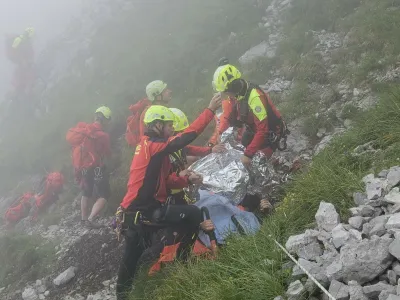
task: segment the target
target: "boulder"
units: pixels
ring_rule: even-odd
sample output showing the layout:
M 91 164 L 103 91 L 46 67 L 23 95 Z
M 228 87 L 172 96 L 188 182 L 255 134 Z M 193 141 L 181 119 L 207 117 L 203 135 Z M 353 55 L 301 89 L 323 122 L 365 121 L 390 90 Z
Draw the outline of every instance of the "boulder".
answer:
M 354 216 L 356 217 L 350 217 L 348 221 L 349 225 L 350 225 L 354 228 L 358 230 L 361 230 L 363 225 L 365 221 L 364 221 L 363 217 L 359 216 Z
M 303 284 L 298 280 L 294 282 L 293 282 L 290 284 L 286 293 L 287 299 L 290 300 L 297 300 L 301 299 L 305 291 Z
M 22 294 L 22 299 L 25 300 L 38 300 L 39 298 L 37 293 L 35 289 L 30 287 L 26 287 Z
M 359 285 L 357 281 L 350 280 L 348 283 L 349 290 L 350 300 L 368 300 L 368 298 L 363 292 L 363 288 Z
M 353 194 L 353 198 L 354 202 L 357 206 L 362 205 L 363 205 L 367 204 L 368 200 L 366 195 L 362 193 L 356 192 L 354 193 Z
M 349 287 L 346 285 L 338 281 L 334 280 L 333 280 L 330 285 L 329 289 L 329 293 L 334 296 L 336 300 L 348 300 L 349 298 Z
M 74 267 L 69 267 L 69 268 L 57 276 L 53 281 L 53 283 L 57 286 L 59 286 L 63 285 L 67 283 L 75 277 L 76 268 Z
M 400 262 L 396 261 L 392 264 L 392 270 L 397 274 L 395 275 L 400 276 Z
M 338 249 L 341 247 L 349 240 L 350 236 L 349 232 L 348 231 L 344 229 L 343 224 L 338 224 L 332 231 L 332 241 L 336 249 Z
M 350 243 L 343 246 L 340 253 L 339 258 L 335 260 L 332 264 L 327 267 L 326 274 L 329 279 L 344 280 L 344 282 L 348 282 L 354 280 L 362 284 L 366 283 L 374 279 L 386 270 L 390 265 L 392 261 L 392 258 L 389 252 L 389 245 L 392 243 L 393 239 L 382 238 L 374 236 L 371 240 L 365 239 L 357 243 Z
M 393 293 L 394 294 L 396 290 L 395 287 L 385 282 L 378 282 L 378 283 L 371 285 L 364 286 L 362 289 L 364 294 L 369 298 L 378 298 L 378 297 L 382 291 L 386 290 L 387 291 L 391 294 Z
M 388 280 L 391 285 L 396 285 L 397 283 L 397 274 L 392 270 L 388 270 L 387 273 Z
M 397 258 L 399 261 L 400 259 L 400 240 L 398 239 L 394 239 L 394 240 L 389 246 L 389 250 L 390 254 Z
M 368 200 L 372 200 L 377 199 L 382 196 L 383 191 L 386 189 L 387 185 L 387 180 L 379 178 L 374 178 L 366 182 L 366 191 Z
M 389 172 L 389 170 L 382 170 L 382 171 L 378 173 L 378 177 L 381 178 L 387 178 L 387 176 Z
M 391 187 L 398 185 L 400 181 L 400 168 L 399 166 L 395 166 L 390 168 L 388 173 L 386 177 L 389 185 Z
M 386 233 L 386 229 L 385 226 L 390 216 L 386 215 L 382 215 L 374 218 L 368 223 L 367 222 L 369 229 L 368 235 L 370 236 L 374 235 L 381 236 L 385 234 Z
M 266 41 L 264 41 L 250 49 L 243 54 L 239 59 L 240 64 L 245 65 L 250 63 L 256 59 L 262 57 L 266 57 L 271 58 L 275 56 L 275 50 L 272 48 L 270 46 Z
M 387 300 L 400 300 L 400 296 L 391 294 L 387 297 Z
M 384 200 L 386 203 L 393 204 L 400 204 L 400 192 L 398 187 L 394 187 L 386 196 L 385 194 Z
M 396 213 L 392 215 L 391 215 L 389 219 L 385 225 L 385 228 L 389 230 L 390 229 L 400 229 L 400 213 Z
M 390 294 L 389 291 L 385 290 L 383 291 L 379 294 L 379 295 L 378 299 L 381 300 L 387 300 Z
M 298 261 L 301 266 L 305 269 L 324 286 L 328 284 L 329 282 L 324 270 L 324 267 L 319 263 L 311 262 L 301 258 Z M 293 269 L 293 276 L 298 276 L 306 273 L 301 269 L 301 268 L 296 265 Z
M 296 254 L 301 258 L 308 260 L 315 260 L 316 257 L 322 255 L 323 251 L 318 241 L 316 236 L 312 234 L 312 231 L 306 231 L 306 233 L 289 237 L 289 238 L 285 245 L 286 249 L 292 254 Z
M 320 230 L 324 230 L 329 232 L 333 230 L 340 222 L 340 218 L 333 204 L 322 201 L 320 204 L 319 208 L 315 216 L 316 221 Z

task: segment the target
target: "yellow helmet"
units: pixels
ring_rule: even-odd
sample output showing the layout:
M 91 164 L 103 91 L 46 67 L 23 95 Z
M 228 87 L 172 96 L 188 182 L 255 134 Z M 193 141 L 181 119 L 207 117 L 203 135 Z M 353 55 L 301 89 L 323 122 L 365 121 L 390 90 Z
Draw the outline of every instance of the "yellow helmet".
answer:
M 112 113 L 109 107 L 105 106 L 102 106 L 98 108 L 95 113 L 99 113 L 103 114 L 104 117 L 109 120 L 110 118 L 111 120 L 111 115 Z
M 34 35 L 35 31 L 36 30 L 32 27 L 29 27 L 25 29 L 25 33 L 29 36 L 27 37 L 32 37 Z
M 170 121 L 175 122 L 176 120 L 174 113 L 168 108 L 160 105 L 153 105 L 148 108 L 148 109 L 145 114 L 144 119 L 144 123 L 147 125 L 157 120 L 166 122 Z
M 174 130 L 178 132 L 182 131 L 189 127 L 189 122 L 186 115 L 179 109 L 175 108 L 170 108 L 171 112 L 172 111 L 176 118 L 174 125 Z
M 237 79 L 241 78 L 241 74 L 239 70 L 234 66 L 230 64 L 227 64 L 222 66 L 218 67 L 214 74 L 212 84 L 215 91 L 219 92 L 223 92 L 227 90 L 228 84 Z
M 157 96 L 162 94 L 163 91 L 167 88 L 167 84 L 160 80 L 156 80 L 154 81 L 153 81 L 146 86 L 146 94 L 148 98 L 150 101 L 154 101 Z

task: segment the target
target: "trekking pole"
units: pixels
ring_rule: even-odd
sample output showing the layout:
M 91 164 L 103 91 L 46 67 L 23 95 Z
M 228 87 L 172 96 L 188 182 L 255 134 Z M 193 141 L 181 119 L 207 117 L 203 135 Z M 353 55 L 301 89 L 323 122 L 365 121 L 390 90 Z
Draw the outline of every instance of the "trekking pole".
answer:
M 211 231 L 206 233 L 209 237 L 211 246 L 211 250 L 214 256 L 216 255 L 217 251 L 217 242 L 214 229 Z M 202 207 L 201 210 L 203 218 L 203 221 L 207 220 L 211 220 L 209 211 L 207 207 Z

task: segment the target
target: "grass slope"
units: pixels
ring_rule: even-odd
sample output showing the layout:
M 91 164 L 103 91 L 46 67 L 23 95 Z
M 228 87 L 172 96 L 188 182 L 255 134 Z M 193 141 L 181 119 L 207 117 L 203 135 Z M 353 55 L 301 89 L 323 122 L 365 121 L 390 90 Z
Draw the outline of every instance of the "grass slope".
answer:
M 400 137 L 400 89 L 396 88 L 383 95 L 381 101 L 377 107 L 359 117 L 353 129 L 333 141 L 331 145 L 315 157 L 309 169 L 296 177 L 292 185 L 288 187 L 286 197 L 273 215 L 264 221 L 261 231 L 254 236 L 233 237 L 221 251 L 217 260 L 213 261 L 205 260 L 193 261 L 187 265 L 179 264 L 172 265 L 159 276 L 148 278 L 144 275 L 137 284 L 131 299 L 155 300 L 178 299 L 200 300 L 205 299 L 225 300 L 230 299 L 249 299 L 253 300 L 272 299 L 285 291 L 287 280 L 291 272 L 282 268 L 283 263 L 287 261 L 286 257 L 274 244 L 272 238 L 284 244 L 288 237 L 314 225 L 314 216 L 321 200 L 333 203 L 344 218 L 348 215 L 348 208 L 353 207 L 352 192 L 362 190 L 361 178 L 369 172 L 378 172 L 382 169 L 399 163 Z M 374 153 L 357 156 L 351 155 L 355 147 L 373 140 L 374 147 L 381 150 Z

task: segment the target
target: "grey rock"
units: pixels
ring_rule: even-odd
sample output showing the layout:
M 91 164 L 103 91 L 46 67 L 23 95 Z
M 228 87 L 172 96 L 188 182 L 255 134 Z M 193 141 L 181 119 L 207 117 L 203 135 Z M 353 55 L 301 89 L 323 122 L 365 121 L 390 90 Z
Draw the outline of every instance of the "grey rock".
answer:
M 271 58 L 275 56 L 275 50 L 272 48 L 270 46 L 266 41 L 263 41 L 263 42 L 245 52 L 239 59 L 240 64 L 245 65 L 250 63 L 256 59 L 262 57 L 266 57 Z
M 344 280 L 344 282 L 348 282 L 352 280 L 358 281 L 361 284 L 371 281 L 385 271 L 390 266 L 392 259 L 388 249 L 393 240 L 374 236 L 374 238 L 370 240 L 365 239 L 357 243 L 350 243 L 343 246 L 340 253 L 339 259 L 336 259 L 332 264 L 327 267 L 326 274 L 329 279 L 335 279 L 339 281 Z
M 375 211 L 374 207 L 373 207 L 369 205 L 362 205 L 358 207 L 360 210 L 360 215 L 363 217 L 369 217 L 374 216 L 375 212 Z
M 290 236 L 285 246 L 288 251 L 293 254 L 297 254 L 300 257 L 309 260 L 313 260 L 318 256 L 322 255 L 323 251 L 318 242 L 317 237 L 313 235 L 310 231 L 306 232 L 306 233 L 294 236 Z
M 369 298 L 378 298 L 379 294 L 383 291 L 385 290 L 389 292 L 390 293 L 395 293 L 395 287 L 385 282 L 381 282 L 371 285 L 364 286 L 362 289 L 364 294 Z
M 400 279 L 396 287 L 396 295 L 400 295 Z
M 374 217 L 377 217 L 382 215 L 383 213 L 384 215 L 384 212 L 382 208 L 380 207 L 375 207 L 374 210 Z
M 362 240 L 362 236 L 361 232 L 358 231 L 354 229 L 350 229 L 349 231 L 350 237 L 350 241 L 360 241 Z
M 76 268 L 75 267 L 71 267 L 69 268 L 57 276 L 53 281 L 53 282 L 56 286 L 60 286 L 65 284 L 67 283 L 75 277 Z
M 387 300 L 389 296 L 390 295 L 391 295 L 389 291 L 385 290 L 383 291 L 382 291 L 379 295 L 378 299 L 381 300 Z
M 319 229 L 329 232 L 334 228 L 340 223 L 340 218 L 333 204 L 324 202 L 322 201 L 316 214 L 315 217 Z
M 333 280 L 330 285 L 329 289 L 329 293 L 334 296 L 336 300 L 348 300 L 349 298 L 349 287 L 346 285 L 338 281 L 334 280 Z
M 352 281 L 354 280 L 348 282 L 350 300 L 367 300 L 368 298 L 363 292 L 363 288 L 359 285 L 357 281 Z
M 367 204 L 368 200 L 366 195 L 362 193 L 356 192 L 354 193 L 353 194 L 353 199 L 355 204 L 359 206 L 359 205 L 363 205 Z
M 314 281 L 309 278 L 308 278 L 304 285 L 305 290 L 310 294 L 308 295 L 311 295 L 315 293 L 318 289 L 317 285 L 314 282 Z
M 400 204 L 400 192 L 398 187 L 394 187 L 384 198 L 384 200 L 386 203 L 395 204 Z
M 26 287 L 22 294 L 22 299 L 25 300 L 35 300 L 39 299 L 38 295 L 35 289 L 34 289 L 30 287 Z
M 392 285 L 396 285 L 397 283 L 397 274 L 392 270 L 388 270 L 387 272 L 387 276 L 390 284 Z
M 386 229 L 385 226 L 390 217 L 391 216 L 385 215 L 381 216 L 379 216 L 374 218 L 368 223 L 370 227 L 369 234 L 369 236 L 376 235 L 381 236 L 385 234 L 386 233 Z
M 358 230 L 362 229 L 362 225 L 363 225 L 365 221 L 364 220 L 361 216 L 356 216 L 354 217 L 350 217 L 348 221 L 349 224 L 354 228 Z
M 316 262 L 325 267 L 331 264 L 338 256 L 338 252 L 336 251 L 325 251 L 324 254 L 319 257 L 316 258 Z
M 377 199 L 382 196 L 383 191 L 387 186 L 387 181 L 379 178 L 374 178 L 366 182 L 366 191 L 368 200 L 372 200 Z
M 361 206 L 350 208 L 350 211 L 353 216 L 372 217 L 376 216 L 375 215 L 375 208 L 369 205 L 361 205 Z
M 294 282 L 293 282 L 290 284 L 286 293 L 287 299 L 290 300 L 300 300 L 303 295 L 305 291 L 303 284 L 298 280 Z
M 369 201 L 365 204 L 368 205 L 369 205 L 376 208 L 379 207 L 381 207 L 387 205 L 387 204 L 384 199 L 385 198 L 380 197 L 380 198 L 373 200 L 367 200 Z
M 397 185 L 400 181 L 400 168 L 399 166 L 395 166 L 390 168 L 386 178 L 387 178 L 389 186 L 391 186 L 392 187 Z
M 48 292 L 47 290 L 44 294 L 45 297 L 48 297 L 50 294 L 49 290 Z
M 369 174 L 363 177 L 362 180 L 364 183 L 365 184 L 366 184 L 373 181 L 375 177 L 374 174 L 370 173 L 372 174 Z
M 389 246 L 389 250 L 390 254 L 397 258 L 399 261 L 400 259 L 400 240 L 398 239 L 394 239 L 394 240 Z
M 400 300 L 400 296 L 391 294 L 387 297 L 387 300 Z
M 396 213 L 392 215 L 391 215 L 385 226 L 385 228 L 389 230 L 390 229 L 400 229 L 400 213 Z
M 392 270 L 397 274 L 395 275 L 400 276 L 400 262 L 396 261 L 392 264 Z
M 395 204 L 389 208 L 389 212 L 390 214 L 394 214 L 400 212 L 400 203 L 396 203 L 398 204 Z
M 273 299 L 274 300 L 283 300 L 285 299 L 281 296 L 278 296 Z
M 344 229 L 343 224 L 338 224 L 332 231 L 332 241 L 335 247 L 335 248 L 339 249 L 341 247 L 349 240 L 350 236 L 349 232 Z
M 329 283 L 324 270 L 323 266 L 319 263 L 311 262 L 301 258 L 298 261 L 301 266 L 305 269 L 319 281 L 322 285 L 326 285 Z M 293 269 L 293 276 L 297 276 L 305 274 L 306 273 L 302 270 L 296 265 Z
M 382 170 L 382 171 L 378 173 L 378 177 L 381 178 L 386 178 L 389 172 L 389 170 Z

